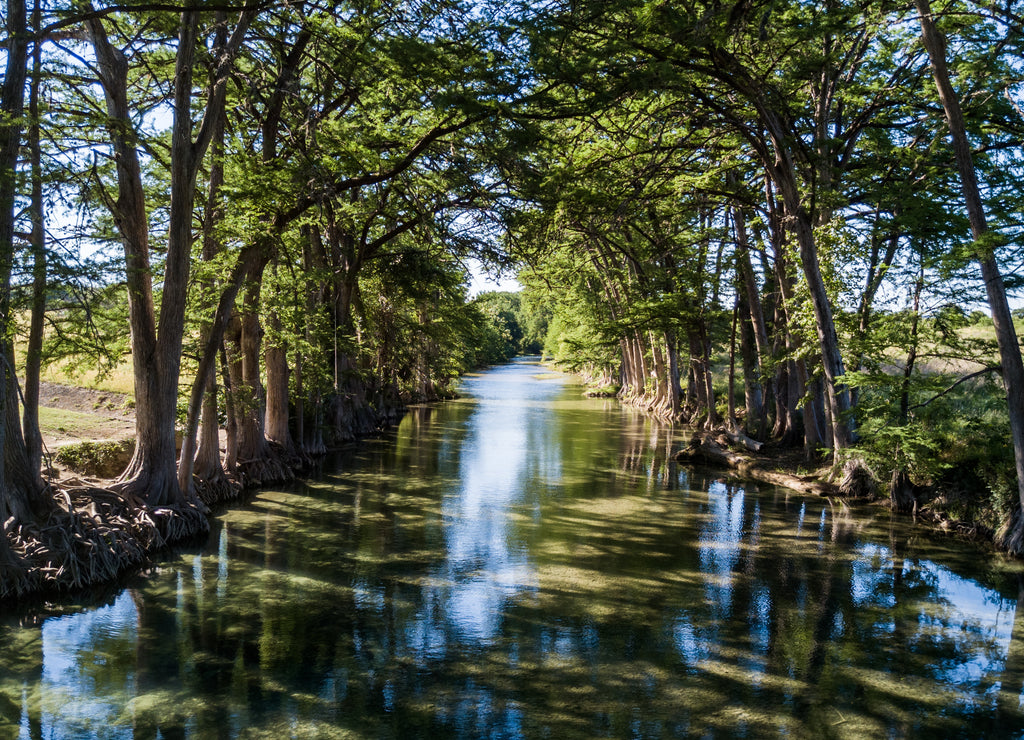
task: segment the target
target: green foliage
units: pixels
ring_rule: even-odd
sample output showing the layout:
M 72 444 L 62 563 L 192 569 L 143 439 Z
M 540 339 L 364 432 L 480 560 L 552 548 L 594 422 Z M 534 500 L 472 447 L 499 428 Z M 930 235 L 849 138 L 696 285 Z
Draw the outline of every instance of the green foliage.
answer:
M 1024 273 L 1019 243 L 1022 167 L 1019 109 L 1019 35 L 973 6 L 954 3 L 939 21 L 957 49 L 950 62 L 962 94 L 992 231 L 974 241 L 961 207 L 960 185 L 945 145 L 946 129 L 909 5 L 775 3 L 764 13 L 739 5 L 617 2 L 567 4 L 357 3 L 282 6 L 258 11 L 231 77 L 220 197 L 207 204 L 200 181 L 193 227 L 218 245 L 212 258 L 195 239 L 185 331 L 182 387 L 194 372 L 213 308 L 242 249 L 257 244 L 269 265 L 259 279 L 262 341 L 287 353 L 292 394 L 318 404 L 353 380 L 371 397 L 430 398 L 466 369 L 540 352 L 593 377 L 605 391 L 621 376 L 627 339 L 640 346 L 638 392 L 657 384 L 653 367 L 670 355 L 683 382 L 698 365 L 714 365 L 711 410 L 727 411 L 724 349 L 733 345 L 731 318 L 746 263 L 764 309 L 766 338 L 752 371 L 764 382 L 782 370 L 821 379 L 823 318 L 813 310 L 809 265 L 820 269 L 850 384 L 860 391 L 861 450 L 878 470 L 905 469 L 923 483 L 972 465 L 1001 502 L 1005 496 L 1004 403 L 992 383 L 971 383 L 929 402 L 962 374 L 996 356 L 986 313 L 974 309 L 983 291 L 974 264 L 978 251 L 994 251 L 1010 279 Z M 52 244 L 46 358 L 109 372 L 129 352 L 124 262 L 119 259 L 116 166 L 104 136 L 104 108 L 89 45 L 70 35 L 47 61 L 45 128 L 48 194 L 70 225 Z M 153 258 L 152 284 L 158 301 L 172 177 L 168 132 L 160 129 L 173 87 L 177 13 L 152 10 L 143 19 L 128 6 L 104 11 L 103 20 L 129 63 L 129 107 L 135 111 Z M 462 263 L 468 256 L 517 272 L 524 292 L 466 295 Z M 194 115 L 198 134 L 213 65 L 216 16 L 201 13 Z M 28 282 L 28 260 L 14 259 L 13 307 L 20 324 Z M 904 388 L 901 365 L 913 350 L 919 362 Z M 901 420 L 898 405 L 906 391 L 913 414 Z M 800 223 L 812 232 L 811 247 L 795 238 Z
M 471 339 L 474 350 L 469 361 L 470 366 L 477 367 L 505 362 L 518 355 L 539 354 L 544 350 L 543 339 L 547 332 L 548 322 L 548 312 L 543 305 L 527 299 L 519 292 L 488 291 L 480 294 L 473 299 L 469 308 L 479 316 L 476 330 Z
M 914 375 L 909 387 L 911 409 L 908 423 L 901 423 L 898 417 L 898 399 L 904 378 L 893 374 L 876 373 L 871 375 L 851 374 L 851 382 L 861 388 L 863 398 L 859 411 L 861 442 L 846 454 L 864 457 L 882 479 L 886 481 L 894 469 L 906 471 L 915 483 L 937 492 L 945 503 L 955 501 L 957 510 L 946 512 L 995 527 L 1017 499 L 1012 446 L 1007 444 L 1010 434 L 1005 409 L 1005 393 L 994 374 L 954 386 L 956 376 L 945 374 Z
M 134 439 L 114 442 L 98 442 L 86 441 L 64 445 L 57 450 L 55 461 L 72 471 L 89 476 L 104 478 L 113 478 L 118 476 L 127 466 L 135 447 Z

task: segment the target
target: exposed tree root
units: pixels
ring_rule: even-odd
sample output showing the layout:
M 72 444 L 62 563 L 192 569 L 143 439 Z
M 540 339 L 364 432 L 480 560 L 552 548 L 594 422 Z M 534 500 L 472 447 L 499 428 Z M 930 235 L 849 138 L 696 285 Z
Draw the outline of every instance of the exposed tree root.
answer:
M 996 546 L 1016 556 L 1024 555 L 1024 517 L 1020 505 L 1014 506 L 1009 516 L 995 534 L 993 539 Z
M 665 422 L 679 421 L 679 412 L 674 409 L 670 400 L 653 393 L 619 392 L 618 399 L 621 403 L 638 409 L 644 413 Z
M 398 424 L 408 411 L 407 407 L 403 404 L 395 406 L 387 406 L 382 409 L 377 411 L 376 415 L 375 427 L 370 433 L 379 432 Z
M 211 507 L 223 504 L 235 500 L 241 495 L 243 488 L 240 483 L 230 478 L 225 473 L 221 472 L 208 478 L 202 478 L 198 476 L 193 476 L 193 485 L 196 496 L 206 505 Z
M 9 560 L 0 571 L 0 600 L 32 593 L 75 590 L 113 579 L 126 570 L 143 564 L 152 553 L 169 544 L 196 536 L 208 530 L 208 521 L 203 510 L 192 504 L 174 508 L 164 507 L 149 508 L 108 489 L 83 486 L 55 491 L 56 511 L 43 523 L 17 523 L 12 519 L 4 524 L 4 534 L 9 550 Z
M 322 437 L 318 435 L 314 438 L 303 443 L 302 447 L 302 451 L 305 456 L 311 460 L 326 455 L 328 451 L 327 447 Z
M 315 456 L 305 451 L 286 451 L 279 445 L 267 443 L 267 453 L 257 459 L 239 460 L 237 480 L 220 470 L 207 477 L 194 476 L 194 489 L 185 495 L 186 502 L 177 506 L 148 506 L 141 497 L 148 489 L 147 483 L 137 477 L 103 489 L 74 479 L 53 490 L 55 509 L 43 522 L 19 522 L 13 517 L 3 524 L 0 542 L 0 601 L 27 595 L 71 591 L 110 582 L 128 570 L 144 565 L 160 548 L 201 535 L 209 530 L 208 506 L 233 501 L 246 488 L 294 479 L 296 471 L 311 468 Z M 405 404 L 395 404 L 378 411 L 364 405 L 350 428 L 360 435 L 376 433 L 398 422 L 406 412 Z
M 267 484 L 291 481 L 295 478 L 295 471 L 287 462 L 279 446 L 268 443 L 267 448 L 268 452 L 260 457 L 243 460 L 239 460 L 237 464 L 237 478 L 244 489 Z
M 874 499 L 878 489 L 877 478 L 875 474 L 862 459 L 848 459 L 843 465 L 843 477 L 839 485 L 840 494 L 848 498 L 866 498 L 870 500 Z
M 370 407 L 365 404 L 346 403 L 343 409 L 336 413 L 336 423 L 330 431 L 331 435 L 330 443 L 337 444 L 353 441 L 359 437 L 368 435 L 377 431 L 378 427 L 375 415 Z
M 890 502 L 894 511 L 903 514 L 909 514 L 914 512 L 917 507 L 916 493 L 915 488 L 908 475 L 904 470 L 894 469 L 888 487 Z
M 728 449 L 727 440 L 723 434 L 718 441 L 709 435 L 695 434 L 687 447 L 677 453 L 676 457 L 679 462 L 701 462 L 733 469 L 745 477 L 807 493 L 825 496 L 840 495 L 836 486 L 809 476 L 799 476 L 766 468 L 763 461 L 753 459 Z

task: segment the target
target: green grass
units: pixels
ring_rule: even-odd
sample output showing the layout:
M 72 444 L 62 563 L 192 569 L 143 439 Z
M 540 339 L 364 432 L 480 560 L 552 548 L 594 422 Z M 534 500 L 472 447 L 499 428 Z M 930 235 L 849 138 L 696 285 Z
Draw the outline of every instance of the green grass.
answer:
M 60 442 L 66 440 L 94 440 L 114 438 L 121 438 L 132 433 L 135 423 L 125 419 L 110 418 L 100 415 L 41 406 L 39 410 L 39 419 L 41 431 L 44 437 L 51 437 Z
M 979 323 L 967 326 L 960 330 L 961 335 L 966 338 L 977 339 L 986 339 L 994 342 L 996 340 L 995 329 L 990 316 Z M 1015 318 L 1013 324 L 1019 338 L 1024 331 L 1024 318 Z
M 86 441 L 68 444 L 60 447 L 55 456 L 55 461 L 74 472 L 86 475 L 107 478 L 117 477 L 127 466 L 134 450 L 134 439 L 126 439 L 117 441 Z
M 66 359 L 44 363 L 41 369 L 41 381 L 134 396 L 133 364 L 130 356 L 126 356 L 120 364 L 106 373 L 101 373 L 94 368 L 83 369 L 81 361 Z M 27 347 L 27 328 L 29 318 L 27 312 L 22 312 L 17 319 L 14 341 L 14 353 L 19 377 L 24 377 L 24 366 Z
M 71 363 L 55 363 L 43 368 L 41 374 L 41 380 L 66 385 L 122 394 L 133 396 L 134 392 L 133 367 L 131 361 L 127 361 L 107 373 L 102 374 L 95 370 L 80 370 L 70 367 Z

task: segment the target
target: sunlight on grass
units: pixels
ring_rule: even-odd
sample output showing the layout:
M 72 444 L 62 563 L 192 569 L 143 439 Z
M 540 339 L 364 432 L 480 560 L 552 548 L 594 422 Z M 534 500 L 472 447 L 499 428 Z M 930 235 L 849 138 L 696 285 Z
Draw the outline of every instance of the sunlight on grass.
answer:
M 41 378 L 44 381 L 128 395 L 133 395 L 134 389 L 132 364 L 130 359 L 107 373 L 102 373 L 94 369 L 82 369 L 75 367 L 72 362 L 54 363 L 42 369 Z
M 132 433 L 135 425 L 131 420 L 41 406 L 39 410 L 39 423 L 43 435 L 53 437 L 58 443 L 71 440 L 97 440 L 123 437 Z
M 87 367 L 85 362 L 79 359 L 65 359 L 48 362 L 44 360 L 41 372 L 41 381 L 134 396 L 133 365 L 130 355 L 126 355 L 117 366 L 104 372 L 92 367 Z M 25 362 L 27 349 L 27 334 L 28 316 L 24 312 L 19 314 L 14 343 L 14 354 L 19 377 L 24 377 Z

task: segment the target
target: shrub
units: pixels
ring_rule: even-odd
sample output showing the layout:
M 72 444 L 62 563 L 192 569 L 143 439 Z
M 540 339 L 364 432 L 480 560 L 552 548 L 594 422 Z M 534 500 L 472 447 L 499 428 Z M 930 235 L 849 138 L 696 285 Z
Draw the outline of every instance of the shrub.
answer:
M 119 476 L 127 466 L 134 451 L 134 440 L 100 442 L 86 441 L 66 445 L 57 450 L 55 461 L 70 470 L 79 474 L 102 478 L 113 478 Z

